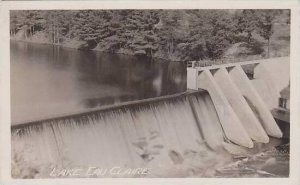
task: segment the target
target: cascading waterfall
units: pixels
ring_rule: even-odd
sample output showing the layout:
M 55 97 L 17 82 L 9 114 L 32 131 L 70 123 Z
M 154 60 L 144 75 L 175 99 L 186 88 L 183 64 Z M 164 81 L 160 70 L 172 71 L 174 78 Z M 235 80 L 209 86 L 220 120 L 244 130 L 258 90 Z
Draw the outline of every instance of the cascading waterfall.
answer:
M 12 157 L 15 162 L 12 170 L 28 168 L 25 161 L 31 161 L 30 168 L 36 167 L 35 171 L 41 177 L 49 177 L 52 168 L 71 168 L 78 167 L 87 169 L 90 167 L 95 167 L 103 169 L 108 169 L 113 167 L 126 168 L 139 168 L 143 167 L 151 169 L 149 177 L 172 177 L 172 174 L 177 177 L 179 173 L 203 174 L 208 167 L 216 165 L 227 160 L 229 156 L 222 154 L 222 161 L 219 156 L 215 151 L 222 146 L 223 138 L 223 132 L 218 119 L 212 100 L 207 92 L 200 92 L 165 99 L 148 103 L 139 103 L 130 105 L 73 117 L 68 117 L 60 119 L 41 121 L 31 125 L 17 127 L 19 126 L 12 127 L 12 140 L 13 144 Z M 115 176 L 111 174 L 101 174 L 105 177 Z M 121 177 L 131 177 L 134 175 L 121 175 Z M 87 177 L 84 173 L 80 176 Z

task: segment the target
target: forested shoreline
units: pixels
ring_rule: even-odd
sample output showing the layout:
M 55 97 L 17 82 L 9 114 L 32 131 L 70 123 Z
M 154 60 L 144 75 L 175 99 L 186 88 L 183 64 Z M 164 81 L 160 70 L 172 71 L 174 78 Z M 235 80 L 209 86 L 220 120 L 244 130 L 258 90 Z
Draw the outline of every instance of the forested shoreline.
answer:
M 104 52 L 128 54 L 129 55 L 146 56 L 174 61 L 209 60 L 223 60 L 233 58 L 254 56 L 261 58 L 289 55 L 290 29 L 290 10 L 254 10 L 248 9 L 246 10 L 19 10 L 10 12 L 10 34 L 12 40 L 52 44 L 84 50 L 96 50 Z

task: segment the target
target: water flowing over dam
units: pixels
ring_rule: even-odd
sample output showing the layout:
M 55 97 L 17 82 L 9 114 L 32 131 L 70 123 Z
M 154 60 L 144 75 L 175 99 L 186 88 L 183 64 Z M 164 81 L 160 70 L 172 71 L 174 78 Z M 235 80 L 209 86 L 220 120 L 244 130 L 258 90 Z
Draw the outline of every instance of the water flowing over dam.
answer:
M 114 166 L 127 167 L 136 167 L 151 166 L 154 171 L 165 166 L 170 166 L 173 162 L 171 157 L 172 153 L 182 156 L 193 154 L 195 152 L 206 151 L 210 149 L 219 150 L 224 140 L 223 132 L 216 113 L 212 100 L 207 92 L 201 92 L 187 95 L 181 95 L 165 98 L 149 103 L 138 103 L 108 110 L 98 112 L 90 113 L 76 117 L 67 117 L 56 120 L 47 120 L 25 125 L 18 125 L 13 127 L 12 134 L 12 141 L 18 143 L 18 146 L 28 146 L 27 150 L 31 150 L 27 157 L 38 160 L 38 163 L 47 164 L 55 164 L 56 166 L 65 167 L 71 163 L 77 166 L 97 166 L 107 168 Z
M 23 168 L 37 168 L 42 177 L 49 177 L 53 168 L 71 168 L 78 167 L 88 169 L 90 167 L 101 168 L 102 174 L 98 169 L 98 174 L 86 174 L 87 170 L 83 171 L 80 176 L 85 177 L 104 176 L 133 177 L 144 176 L 140 174 L 121 174 L 106 173 L 104 169 L 110 169 L 116 166 L 121 169 L 149 168 L 150 172 L 147 177 L 178 177 L 178 173 L 183 176 L 191 173 L 206 176 L 207 169 L 215 168 L 229 161 L 231 154 L 249 150 L 254 147 L 256 143 L 268 143 L 271 137 L 282 138 L 282 133 L 272 116 L 269 107 L 265 105 L 265 100 L 256 92 L 260 90 L 260 86 L 253 85 L 247 77 L 240 65 L 224 68 L 212 69 L 202 68 L 193 68 L 188 71 L 188 87 L 196 90 L 172 95 L 135 101 L 107 107 L 94 111 L 19 124 L 12 126 L 12 156 L 16 162 L 22 163 Z M 26 161 L 31 161 L 31 167 L 26 167 Z M 287 83 L 282 83 L 282 88 Z M 270 84 L 270 74 L 268 78 Z M 12 164 L 16 166 L 21 164 Z

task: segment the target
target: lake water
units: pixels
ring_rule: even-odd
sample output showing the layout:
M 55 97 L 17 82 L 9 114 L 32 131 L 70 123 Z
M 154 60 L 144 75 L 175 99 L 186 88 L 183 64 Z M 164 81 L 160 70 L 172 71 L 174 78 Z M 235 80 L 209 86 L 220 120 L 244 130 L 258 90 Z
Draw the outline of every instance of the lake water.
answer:
M 41 119 L 47 118 L 95 109 L 107 105 L 111 105 L 133 100 L 137 100 L 182 92 L 186 90 L 186 67 L 183 63 L 155 60 L 148 58 L 104 53 L 93 51 L 81 51 L 57 46 L 36 44 L 11 41 L 11 103 L 12 123 L 14 124 Z

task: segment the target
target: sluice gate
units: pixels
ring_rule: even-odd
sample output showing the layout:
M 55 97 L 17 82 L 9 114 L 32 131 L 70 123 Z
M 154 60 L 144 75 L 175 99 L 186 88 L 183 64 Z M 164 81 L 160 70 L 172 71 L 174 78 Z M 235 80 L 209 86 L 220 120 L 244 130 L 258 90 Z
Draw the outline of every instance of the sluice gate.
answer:
M 122 168 L 133 168 L 148 167 L 152 169 L 152 175 L 168 177 L 173 175 L 164 174 L 166 168 L 172 169 L 176 164 L 185 164 L 194 172 L 208 168 L 217 161 L 225 161 L 228 156 L 225 151 L 251 148 L 257 143 L 269 143 L 269 136 L 278 138 L 282 137 L 282 133 L 274 120 L 270 111 L 275 100 L 266 101 L 260 93 L 268 93 L 266 89 L 277 99 L 281 88 L 289 83 L 288 79 L 276 87 L 269 84 L 276 84 L 268 74 L 264 75 L 255 71 L 262 70 L 259 66 L 263 62 L 254 62 L 249 65 L 255 65 L 254 72 L 254 80 L 250 81 L 243 69 L 243 65 L 239 64 L 224 66 L 201 67 L 193 66 L 188 68 L 188 89 L 195 90 L 175 95 L 133 102 L 117 106 L 107 107 L 100 110 L 31 122 L 12 126 L 12 158 L 18 159 L 12 168 L 29 168 L 25 161 L 34 161 L 32 165 L 49 175 L 49 169 L 56 167 L 64 168 L 73 167 L 91 167 L 111 168 L 116 166 Z M 289 64 L 288 58 L 281 58 L 277 65 L 267 61 L 262 64 L 285 66 Z M 255 80 L 267 86 L 255 85 Z M 222 153 L 221 157 L 217 154 Z M 276 69 L 284 69 L 280 67 Z

